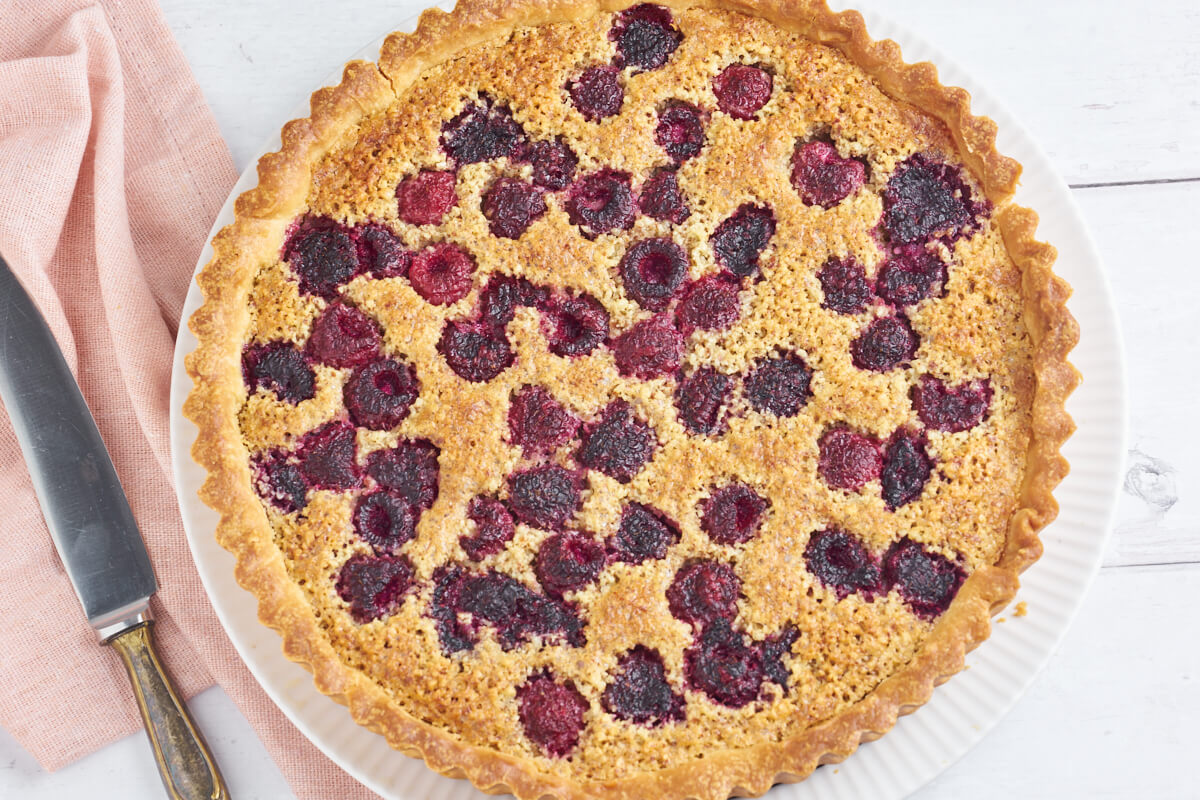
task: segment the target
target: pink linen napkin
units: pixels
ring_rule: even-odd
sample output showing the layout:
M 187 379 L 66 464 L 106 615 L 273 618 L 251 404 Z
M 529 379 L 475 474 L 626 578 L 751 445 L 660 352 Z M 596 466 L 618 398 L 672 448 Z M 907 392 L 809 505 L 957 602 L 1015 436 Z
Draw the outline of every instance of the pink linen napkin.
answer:
M 241 662 L 208 603 L 188 552 L 171 483 L 168 437 L 169 378 L 174 336 L 194 263 L 213 219 L 237 175 L 214 120 L 154 0 L 9 0 L 0 6 L 0 251 L 35 298 L 71 364 L 110 451 L 146 541 L 160 586 L 154 608 L 163 658 L 188 697 L 217 681 L 241 708 L 300 799 L 375 797 L 316 750 L 271 703 Z M 0 619 L 0 723 L 50 771 L 142 727 L 117 654 L 96 644 L 53 548 L 6 413 L 0 416 L 0 553 Z

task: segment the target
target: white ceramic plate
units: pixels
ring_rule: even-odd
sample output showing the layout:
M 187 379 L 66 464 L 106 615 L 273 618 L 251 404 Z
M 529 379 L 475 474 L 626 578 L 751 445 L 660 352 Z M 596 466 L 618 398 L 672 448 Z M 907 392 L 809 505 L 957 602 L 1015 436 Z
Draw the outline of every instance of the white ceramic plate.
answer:
M 1062 507 L 1058 519 L 1042 533 L 1046 555 L 1024 575 L 1019 597 L 1030 608 L 1028 616 L 994 628 L 991 638 L 967 657 L 970 668 L 936 691 L 931 700 L 879 741 L 865 745 L 836 769 L 821 769 L 801 784 L 776 786 L 768 795 L 775 800 L 872 797 L 876 800 L 904 797 L 935 777 L 983 737 L 1013 705 L 1056 650 L 1100 565 L 1118 489 L 1126 434 L 1126 405 L 1123 354 L 1112 297 L 1096 250 L 1070 191 L 1038 147 L 995 98 L 926 42 L 873 12 L 865 16 L 872 37 L 896 39 L 909 62 L 928 60 L 938 65 L 942 82 L 970 90 L 975 112 L 993 117 L 1000 125 L 999 149 L 1026 166 L 1017 201 L 1041 213 L 1040 236 L 1060 248 L 1057 270 L 1076 290 L 1069 306 L 1082 328 L 1082 341 L 1071 357 L 1086 379 L 1067 405 L 1079 428 L 1064 448 L 1073 470 L 1055 494 Z M 315 690 L 310 673 L 283 657 L 278 636 L 257 621 L 255 599 L 234 582 L 234 558 L 214 541 L 216 515 L 196 497 L 205 473 L 188 456 L 197 429 L 180 412 L 191 385 L 182 360 L 197 344 L 185 324 L 202 300 L 194 280 L 185 303 L 174 359 L 171 406 L 171 430 L 176 486 L 193 558 L 217 614 L 242 658 L 269 696 L 307 737 L 337 764 L 381 796 L 398 799 L 474 800 L 484 797 L 467 782 L 439 777 L 421 762 L 393 751 L 382 738 L 355 724 L 346 709 Z M 257 183 L 253 163 L 237 182 L 214 224 L 213 233 L 233 220 L 233 198 Z M 354 56 L 374 60 L 382 38 Z M 209 261 L 213 250 L 207 245 L 198 260 L 197 270 Z M 262 149 L 263 154 L 279 147 L 278 134 Z M 412 30 L 415 16 L 397 29 Z M 307 116 L 307 107 L 293 115 Z

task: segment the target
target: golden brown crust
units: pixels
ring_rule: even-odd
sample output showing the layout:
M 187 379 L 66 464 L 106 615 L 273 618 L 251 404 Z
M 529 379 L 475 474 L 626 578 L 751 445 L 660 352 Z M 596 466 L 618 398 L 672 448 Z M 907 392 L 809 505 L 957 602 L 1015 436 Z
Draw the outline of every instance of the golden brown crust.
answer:
M 1021 167 L 995 150 L 995 123 L 971 114 L 966 91 L 941 86 L 932 64 L 904 65 L 896 43 L 871 41 L 857 12 L 833 13 L 819 0 L 717 0 L 664 3 L 678 8 L 700 6 L 748 13 L 841 51 L 892 96 L 919 108 L 946 124 L 962 157 L 998 209 L 996 220 L 1009 253 L 1022 272 L 1026 325 L 1034 346 L 1033 365 L 1037 386 L 1032 405 L 1032 430 L 1020 508 L 1012 517 L 1006 550 L 997 564 L 974 571 L 948 612 L 940 618 L 913 661 L 843 713 L 788 740 L 714 754 L 703 761 L 608 782 L 575 783 L 544 772 L 532 761 L 471 745 L 406 713 L 372 680 L 343 664 L 321 629 L 303 592 L 289 577 L 262 505 L 255 494 L 237 420 L 246 392 L 240 372 L 240 348 L 250 321 L 246 301 L 259 264 L 272 260 L 283 230 L 304 207 L 314 165 L 340 142 L 353 138 L 365 117 L 384 109 L 421 73 L 467 47 L 506 34 L 518 27 L 577 19 L 626 7 L 628 2 L 552 2 L 548 0 L 462 0 L 453 12 L 425 11 L 415 32 L 389 36 L 378 65 L 352 61 L 339 86 L 314 93 L 310 117 L 285 125 L 281 149 L 260 159 L 258 186 L 237 198 L 236 221 L 214 237 L 214 257 L 198 277 L 206 301 L 189 322 L 200 343 L 185 363 L 196 385 L 183 410 L 200 430 L 192 455 L 208 472 L 200 497 L 221 514 L 216 537 L 237 559 L 237 580 L 258 598 L 260 620 L 281 634 L 286 656 L 312 670 L 318 689 L 348 707 L 357 722 L 385 736 L 394 748 L 424 759 L 436 772 L 469 779 L 484 792 L 513 792 L 517 797 L 724 798 L 734 793 L 758 795 L 775 783 L 802 780 L 820 764 L 841 761 L 860 744 L 890 730 L 897 718 L 926 702 L 934 686 L 962 668 L 964 654 L 988 636 L 990 614 L 1007 604 L 1017 589 L 1017 574 L 1041 555 L 1037 532 L 1058 513 L 1051 491 L 1068 471 L 1058 449 L 1074 428 L 1063 404 L 1080 377 L 1066 360 L 1079 332 L 1065 305 L 1070 288 L 1051 272 L 1055 249 L 1035 240 L 1036 213 L 1009 204 Z

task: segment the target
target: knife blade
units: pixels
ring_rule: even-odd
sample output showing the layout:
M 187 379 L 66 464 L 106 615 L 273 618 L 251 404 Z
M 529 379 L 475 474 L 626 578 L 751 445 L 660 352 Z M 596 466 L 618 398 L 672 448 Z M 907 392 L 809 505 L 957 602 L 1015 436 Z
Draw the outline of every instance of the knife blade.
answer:
M 54 544 L 87 619 L 102 642 L 114 646 L 126 666 L 168 796 L 180 800 L 218 800 L 229 797 L 220 772 L 153 647 L 149 602 L 157 587 L 148 553 L 104 442 L 76 382 L 44 318 L 7 263 L 0 256 L 0 397 L 11 421 Z

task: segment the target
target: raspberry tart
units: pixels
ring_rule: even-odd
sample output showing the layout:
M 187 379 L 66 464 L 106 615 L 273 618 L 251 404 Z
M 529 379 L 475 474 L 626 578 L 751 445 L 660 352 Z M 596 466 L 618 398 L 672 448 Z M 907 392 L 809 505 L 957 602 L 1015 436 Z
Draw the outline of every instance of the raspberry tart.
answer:
M 193 455 L 210 473 L 201 496 L 222 515 L 217 535 L 286 651 L 362 724 L 439 772 L 521 798 L 648 797 L 721 799 L 800 779 L 882 734 L 957 670 L 1042 549 L 1036 534 L 1058 511 L 1050 492 L 1068 471 L 1058 449 L 1073 428 L 1063 404 L 1079 377 L 1065 359 L 1078 337 L 1050 246 L 1035 241 L 1036 214 L 1011 203 L 1020 167 L 994 150 L 995 124 L 970 114 L 966 92 L 941 86 L 931 65 L 904 65 L 895 44 L 870 40 L 859 15 L 807 0 L 642 4 L 465 0 L 451 13 L 426 11 L 414 33 L 389 36 L 376 63 L 350 62 L 339 86 L 315 93 L 310 117 L 284 126 L 281 150 L 260 160 L 258 187 L 242 195 L 199 278 L 206 301 L 190 322 L 200 344 L 186 362 L 196 385 L 185 408 L 200 430 Z

